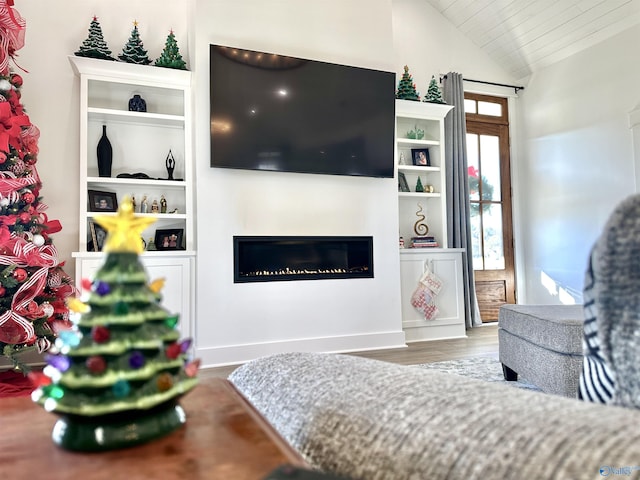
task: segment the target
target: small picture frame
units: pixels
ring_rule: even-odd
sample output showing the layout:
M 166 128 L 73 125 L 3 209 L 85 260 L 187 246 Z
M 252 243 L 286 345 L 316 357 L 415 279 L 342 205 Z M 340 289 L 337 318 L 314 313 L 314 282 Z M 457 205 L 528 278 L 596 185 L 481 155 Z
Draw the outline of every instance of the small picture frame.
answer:
M 429 153 L 429 149 L 411 149 L 412 155 L 413 165 L 418 166 L 431 166 Z
M 402 172 L 398 172 L 398 191 L 401 192 L 410 192 L 410 191 L 406 177 L 404 173 Z
M 116 194 L 112 192 L 108 192 L 92 190 L 88 190 L 89 211 L 94 212 L 116 212 L 118 207 Z
M 89 221 L 89 227 L 91 238 L 88 247 L 89 251 L 99 252 L 103 249 L 107 236 L 107 231 L 102 227 L 98 224 L 93 221 Z
M 157 250 L 183 250 L 183 243 L 184 229 L 158 229 L 155 233 L 154 242 Z

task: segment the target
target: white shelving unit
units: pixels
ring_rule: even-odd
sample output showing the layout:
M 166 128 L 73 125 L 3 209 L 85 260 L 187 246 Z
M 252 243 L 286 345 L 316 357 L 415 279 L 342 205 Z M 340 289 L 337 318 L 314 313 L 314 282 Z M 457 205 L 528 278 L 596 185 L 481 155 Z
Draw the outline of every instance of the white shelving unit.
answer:
M 151 278 L 164 277 L 166 281 L 163 293 L 163 305 L 181 315 L 180 327 L 184 335 L 193 336 L 192 310 L 194 303 L 195 253 L 191 95 L 191 72 L 180 70 L 73 56 L 69 56 L 69 61 L 80 82 L 80 144 L 79 148 L 80 196 L 79 249 L 72 254 L 76 260 L 76 281 L 80 287 L 81 278 L 90 278 L 102 262 L 104 254 L 91 249 L 91 224 L 95 215 L 116 215 L 110 212 L 92 212 L 89 203 L 89 190 L 115 194 L 118 203 L 126 196 L 133 196 L 138 206 L 136 215 L 153 217 L 157 220 L 142 233 L 145 241 L 155 237 L 156 229 L 178 229 L 183 231 L 183 250 L 144 251 L 141 258 Z M 112 177 L 100 177 L 98 173 L 97 148 L 104 124 L 113 150 Z M 145 195 L 150 212 L 153 200 L 160 202 L 162 195 L 167 201 L 167 213 L 142 213 L 138 210 Z M 146 101 L 147 112 L 128 111 L 129 100 L 136 93 Z M 175 160 L 173 180 L 169 180 L 165 161 L 170 151 Z M 119 174 L 133 174 L 142 173 L 150 178 L 118 178 Z
M 464 249 L 448 249 L 446 213 L 445 146 L 444 118 L 453 106 L 404 100 L 396 100 L 396 157 L 397 173 L 405 176 L 410 192 L 398 192 L 399 233 L 404 239 L 406 248 L 400 249 L 401 291 L 401 302 L 403 326 L 407 342 L 463 337 L 466 335 L 465 328 L 462 269 L 462 256 Z M 442 282 L 442 291 L 434 298 L 439 311 L 435 319 L 426 320 L 411 304 L 411 298 L 427 266 Z M 420 218 L 417 214 L 421 207 L 420 214 L 425 216 L 424 222 L 428 227 L 428 235 L 434 236 L 441 248 L 410 248 L 412 236 L 416 236 L 414 226 Z M 428 149 L 430 166 L 419 166 L 413 164 L 412 149 Z M 433 192 L 414 192 L 419 177 L 423 186 L 432 185 Z M 418 129 L 425 131 L 422 139 L 409 139 L 407 133 Z
M 446 219 L 446 203 L 444 159 L 444 118 L 453 106 L 405 100 L 396 100 L 396 162 L 398 172 L 405 175 L 410 192 L 399 192 L 399 233 L 408 245 L 412 236 L 415 236 L 414 225 L 418 218 L 416 213 L 420 205 L 429 231 L 428 235 L 433 235 L 441 246 L 447 245 Z M 412 161 L 412 149 L 429 149 L 430 166 L 415 166 Z M 433 193 L 415 192 L 416 183 L 419 177 L 424 186 L 433 185 Z M 420 139 L 407 139 L 407 132 L 417 129 L 424 130 L 424 137 Z

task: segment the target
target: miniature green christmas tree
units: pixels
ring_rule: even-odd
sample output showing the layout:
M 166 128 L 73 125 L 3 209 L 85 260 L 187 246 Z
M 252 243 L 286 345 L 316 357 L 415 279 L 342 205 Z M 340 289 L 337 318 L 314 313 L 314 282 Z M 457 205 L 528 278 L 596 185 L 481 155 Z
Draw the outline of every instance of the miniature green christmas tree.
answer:
M 98 59 L 111 60 L 115 61 L 116 59 L 111 56 L 111 50 L 109 50 L 106 42 L 103 37 L 102 29 L 95 15 L 90 24 L 88 36 L 83 42 L 78 51 L 73 53 L 77 56 L 94 58 Z
M 159 58 L 155 62 L 155 66 L 186 70 L 187 70 L 186 65 L 180 53 L 173 31 L 171 30 L 168 36 L 163 50 Z
M 148 57 L 147 52 L 144 48 L 143 43 L 140 38 L 139 34 L 137 21 L 134 21 L 134 27 L 128 40 L 124 47 L 122 53 L 117 57 L 124 62 L 144 65 L 148 65 L 152 62 Z
M 185 421 L 185 414 L 176 400 L 195 386 L 199 361 L 189 362 L 187 356 L 191 340 L 179 341 L 178 317 L 160 306 L 162 279 L 148 283 L 146 272 L 138 257 L 144 248 L 141 233 L 154 219 L 134 216 L 132 202 L 127 197 L 120 207 L 117 215 L 95 217 L 96 221 L 108 231 L 105 247 L 107 257 L 92 281 L 83 281 L 83 286 L 87 291 L 86 303 L 74 297 L 68 304 L 75 313 L 73 329 L 60 333 L 55 345 L 56 353 L 47 356 L 47 366 L 36 382 L 38 386 L 31 397 L 47 410 L 61 415 L 53 431 L 53 440 L 68 450 L 97 451 L 125 447 L 145 442 L 164 435 L 181 426 Z
M 446 103 L 443 99 L 441 91 L 433 75 L 428 87 L 427 95 L 425 95 L 424 102 L 444 104 Z
M 404 72 L 401 79 L 398 84 L 398 88 L 396 92 L 396 98 L 400 99 L 416 101 L 420 101 L 420 97 L 417 91 L 411 75 L 409 73 L 409 68 L 405 64 L 404 68 Z
M 420 177 L 418 177 L 415 189 L 416 192 L 424 192 L 424 188 L 422 183 Z

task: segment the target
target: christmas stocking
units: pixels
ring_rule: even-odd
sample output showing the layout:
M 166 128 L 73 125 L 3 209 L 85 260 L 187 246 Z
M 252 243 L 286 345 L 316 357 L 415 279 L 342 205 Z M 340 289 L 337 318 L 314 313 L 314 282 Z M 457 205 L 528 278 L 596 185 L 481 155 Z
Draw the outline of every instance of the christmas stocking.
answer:
M 425 265 L 425 271 L 419 282 L 417 287 L 412 296 L 411 301 L 412 306 L 422 313 L 425 317 L 426 320 L 432 320 L 436 318 L 438 311 L 434 298 L 440 291 L 442 287 L 442 281 Z

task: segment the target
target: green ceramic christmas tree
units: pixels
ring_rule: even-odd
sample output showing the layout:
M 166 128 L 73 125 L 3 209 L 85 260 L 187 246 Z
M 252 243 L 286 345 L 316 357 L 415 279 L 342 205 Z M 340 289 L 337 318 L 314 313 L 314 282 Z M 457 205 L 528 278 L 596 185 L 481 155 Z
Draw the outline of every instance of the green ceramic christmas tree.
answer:
M 73 53 L 77 56 L 94 58 L 98 59 L 111 60 L 115 61 L 116 59 L 111 56 L 111 51 L 108 47 L 103 35 L 101 28 L 96 16 L 94 16 L 90 24 L 88 36 L 83 42 L 79 48 L 79 50 Z
M 53 430 L 53 441 L 70 450 L 97 451 L 126 447 L 145 442 L 169 433 L 185 423 L 185 414 L 176 400 L 195 386 L 199 361 L 189 362 L 187 357 L 191 340 L 179 341 L 178 315 L 172 314 L 160 305 L 162 280 L 149 283 L 146 272 L 138 257 L 143 250 L 142 231 L 155 219 L 134 217 L 131 200 L 125 199 L 116 216 L 95 217 L 96 221 L 108 231 L 105 247 L 107 257 L 93 280 L 82 281 L 87 293 L 85 301 L 75 298 L 67 304 L 75 312 L 73 329 L 60 333 L 56 343 L 56 353 L 47 357 L 47 365 L 31 398 L 46 409 L 61 416 Z
M 409 68 L 405 64 L 404 68 L 404 72 L 398 84 L 398 88 L 396 92 L 396 98 L 400 99 L 416 101 L 420 101 L 420 97 L 417 91 L 411 75 L 409 73 Z
M 443 98 L 441 91 L 436 80 L 433 75 L 428 87 L 427 95 L 425 95 L 424 102 L 444 104 L 446 103 Z
M 117 57 L 122 61 L 129 63 L 148 65 L 152 62 L 148 57 L 147 52 L 144 47 L 139 34 L 138 25 L 137 21 L 134 21 L 134 27 L 128 40 L 124 47 L 122 53 Z
M 418 177 L 417 180 L 415 190 L 417 192 L 424 192 L 424 187 L 421 181 L 420 177 Z
M 178 69 L 187 70 L 185 61 L 183 60 L 179 50 L 175 36 L 172 30 L 168 36 L 163 50 L 159 58 L 155 62 L 155 66 Z

